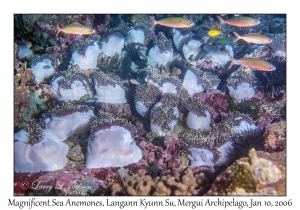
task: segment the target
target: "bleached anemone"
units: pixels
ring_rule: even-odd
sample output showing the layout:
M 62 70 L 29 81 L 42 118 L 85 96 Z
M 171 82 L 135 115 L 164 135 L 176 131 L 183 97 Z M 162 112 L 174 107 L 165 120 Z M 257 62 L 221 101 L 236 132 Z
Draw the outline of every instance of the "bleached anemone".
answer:
M 181 83 L 180 80 L 172 77 L 167 77 L 163 79 L 162 78 L 162 82 L 161 80 L 159 87 L 160 85 L 159 89 L 163 92 L 161 93 L 170 93 L 177 94 L 179 91 L 181 87 Z
M 230 125 L 226 122 L 220 122 L 222 123 L 215 124 L 208 130 L 197 130 L 193 129 L 182 134 L 181 135 L 181 140 L 179 143 L 180 148 L 185 152 L 187 151 L 191 154 L 188 157 L 191 161 L 193 167 L 204 166 L 213 166 L 221 164 L 225 164 L 231 161 L 232 156 L 234 152 L 234 142 L 238 138 L 239 134 L 232 129 L 232 125 Z
M 44 130 L 42 124 L 35 121 L 30 121 L 29 126 L 14 135 L 14 171 L 24 173 L 34 173 L 42 171 L 52 171 L 61 169 L 67 164 L 68 160 L 67 161 L 68 146 L 64 143 L 60 139 L 56 132 L 49 129 Z
M 125 40 L 125 39 L 122 33 L 118 32 L 115 32 L 106 37 L 106 40 L 102 42 L 102 46 L 101 49 L 103 53 L 107 56 L 113 57 L 117 52 L 117 54 L 121 54 L 121 52 L 124 46 Z
M 32 50 L 30 49 L 25 45 L 18 45 L 18 58 L 21 59 L 28 57 L 32 55 Z
M 173 42 L 177 50 L 181 51 L 182 47 L 184 43 L 184 40 L 188 38 L 188 37 L 193 35 L 193 33 L 189 30 L 183 29 L 173 28 Z
M 156 86 L 152 84 L 145 84 L 137 87 L 135 93 L 134 98 L 136 111 L 143 117 L 146 118 L 148 118 L 150 108 L 157 102 L 160 97 L 161 93 L 160 89 Z
M 238 102 L 240 102 L 245 99 L 249 99 L 253 97 L 255 93 L 255 91 L 253 87 L 247 82 L 242 82 L 235 88 L 231 86 L 228 83 L 228 87 L 230 95 Z
M 215 165 L 214 158 L 214 152 L 209 150 L 209 149 L 194 148 L 190 148 L 187 150 L 191 153 L 190 154 L 188 157 L 189 160 L 191 160 L 191 164 L 193 167 L 204 166 L 213 166 Z
M 213 74 L 210 72 L 203 71 L 197 68 L 189 68 L 186 73 L 183 82 L 183 86 L 188 92 L 191 96 L 194 96 L 195 93 L 197 93 L 201 92 L 205 89 L 209 88 L 210 89 L 216 89 L 218 86 L 220 82 L 220 79 L 216 76 L 218 75 Z
M 96 71 L 92 73 L 92 77 L 94 81 L 94 85 L 96 92 L 97 97 L 99 102 L 109 103 L 113 104 L 126 103 L 127 101 L 125 95 L 125 90 L 121 87 L 120 83 L 120 79 L 118 76 L 114 75 L 106 74 L 102 72 L 98 71 Z
M 145 36 L 144 31 L 142 28 L 135 28 L 137 29 L 132 29 L 128 31 L 126 36 L 125 38 L 125 42 L 127 43 L 131 43 L 131 42 L 133 43 L 144 44 L 145 40 Z
M 185 58 L 187 61 L 191 60 L 200 52 L 202 43 L 200 42 L 202 41 L 198 40 L 192 38 L 188 40 L 186 44 L 184 44 L 182 48 L 183 54 Z
M 233 50 L 231 46 L 229 45 L 205 45 L 203 49 L 208 52 L 210 56 L 214 59 L 214 61 L 221 65 L 225 65 L 226 63 L 230 61 L 230 57 L 228 55 L 229 53 L 232 57 L 233 55 Z
M 110 116 L 101 116 L 101 118 L 93 122 L 88 144 L 87 152 L 86 165 L 87 168 L 120 167 L 126 166 L 130 164 L 138 162 L 142 157 L 142 153 L 141 149 L 137 146 L 133 138 L 136 132 L 135 127 L 125 120 L 117 118 L 115 119 Z
M 92 68 L 96 68 L 97 64 L 97 60 L 98 56 L 101 51 L 99 46 L 97 42 L 94 42 L 94 45 L 90 46 L 87 47 L 84 53 L 84 54 L 79 53 L 76 51 L 72 53 L 72 58 L 74 66 L 76 63 L 81 69 L 86 70 Z
M 93 96 L 93 91 L 89 77 L 86 74 L 82 73 L 69 72 L 65 74 L 61 73 L 60 73 L 53 77 L 51 84 L 52 84 L 53 88 L 59 92 L 63 101 L 68 102 L 66 101 L 80 100 L 81 97 L 88 94 L 90 98 L 91 97 Z
M 186 121 L 188 127 L 192 129 L 196 129 L 207 130 L 210 128 L 211 116 L 209 112 L 208 111 L 208 107 L 198 98 L 191 98 L 183 101 L 183 105 L 189 112 Z
M 161 136 L 164 136 L 172 131 L 178 120 L 179 116 L 179 111 L 177 107 L 177 106 L 179 102 L 179 98 L 175 94 L 169 93 L 165 93 L 162 97 L 160 102 L 156 103 L 152 109 L 151 108 L 150 121 L 151 131 Z
M 54 72 L 55 64 L 56 64 L 56 60 L 53 56 L 46 54 L 41 56 L 37 55 L 32 56 L 29 58 L 29 65 L 32 70 L 33 70 L 34 78 L 34 79 L 36 83 L 40 83 L 51 76 Z
M 164 51 L 160 50 L 160 48 L 156 45 L 154 45 L 150 50 L 148 56 L 148 64 L 154 67 L 162 65 L 163 66 L 167 66 L 173 59 L 173 50 L 169 51 Z
M 46 129 L 48 129 L 56 133 L 60 140 L 63 141 L 69 137 L 75 134 L 79 134 L 87 132 L 90 130 L 92 121 L 93 121 L 95 116 L 92 110 L 86 105 L 76 105 L 73 103 L 66 103 L 61 106 L 57 106 L 50 110 L 43 116 L 45 124 Z

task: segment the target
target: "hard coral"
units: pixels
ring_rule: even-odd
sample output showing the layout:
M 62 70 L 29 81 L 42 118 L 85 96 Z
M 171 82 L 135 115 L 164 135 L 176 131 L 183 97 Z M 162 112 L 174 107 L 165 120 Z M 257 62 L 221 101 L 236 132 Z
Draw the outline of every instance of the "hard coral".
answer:
M 150 176 L 146 175 L 142 180 L 140 177 L 134 177 L 129 180 L 125 185 L 123 189 L 117 184 L 114 184 L 112 188 L 113 190 L 112 195 L 135 195 L 133 196 L 142 195 L 156 195 L 160 196 L 179 195 L 200 195 L 207 190 L 208 185 L 208 181 L 203 173 L 198 174 L 194 176 L 193 172 L 191 170 L 187 170 L 185 174 L 180 177 L 170 176 L 172 175 L 157 177 L 153 180 Z
M 22 107 L 27 105 L 27 100 L 30 93 L 30 89 L 27 85 L 28 81 L 32 80 L 34 76 L 32 70 L 28 68 L 26 63 L 25 62 L 22 66 L 16 69 L 16 73 L 14 76 L 14 125 L 17 126 L 21 126 L 21 128 L 24 121 L 20 116 Z

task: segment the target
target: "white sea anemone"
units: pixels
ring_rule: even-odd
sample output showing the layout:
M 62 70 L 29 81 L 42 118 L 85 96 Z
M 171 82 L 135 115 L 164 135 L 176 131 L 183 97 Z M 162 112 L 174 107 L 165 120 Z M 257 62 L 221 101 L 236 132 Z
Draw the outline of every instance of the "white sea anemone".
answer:
M 130 42 L 135 43 L 144 44 L 145 40 L 145 35 L 143 30 L 139 28 L 137 29 L 132 29 L 128 31 L 126 36 L 125 38 L 125 42 L 128 43 L 132 43 Z
M 202 92 L 204 89 L 201 84 L 197 84 L 197 79 L 193 72 L 189 70 L 187 70 L 187 71 L 184 78 L 183 82 L 183 86 L 188 92 L 192 97 L 195 93 Z
M 72 59 L 74 60 L 74 64 L 77 64 L 81 69 L 86 70 L 92 68 L 96 68 L 97 64 L 97 60 L 98 56 L 101 51 L 97 42 L 94 42 L 94 45 L 92 46 L 87 47 L 86 52 L 85 50 L 85 55 L 81 55 L 79 54 L 75 51 L 72 55 Z
M 32 145 L 27 143 L 28 137 L 28 133 L 22 130 L 15 134 L 14 139 L 15 139 L 14 148 L 14 171 L 24 173 L 34 173 L 42 171 L 52 171 L 62 169 L 66 165 L 68 161 L 67 156 L 68 150 L 68 146 L 62 142 L 58 135 L 52 130 L 47 129 L 42 132 L 44 132 L 44 136 L 42 140 Z
M 194 58 L 199 52 L 201 49 L 201 47 L 202 43 L 198 40 L 191 39 L 184 45 L 183 46 L 182 50 L 184 55 L 184 56 L 186 60 L 190 60 Z
M 121 167 L 126 166 L 130 164 L 138 162 L 142 157 L 142 152 L 140 148 L 136 145 L 132 137 L 130 132 L 126 129 L 122 127 L 118 126 L 112 126 L 105 129 L 101 129 L 92 135 L 90 137 L 88 145 L 87 152 L 86 167 L 89 168 L 115 167 Z
M 30 68 L 33 70 L 34 78 L 35 82 L 38 83 L 43 82 L 43 81 L 54 73 L 54 68 L 51 63 L 51 60 L 47 58 L 46 58 L 39 62 L 38 62 Z
M 233 87 L 229 85 L 228 86 L 229 92 L 231 96 L 235 98 L 236 101 L 240 103 L 243 99 L 249 99 L 253 97 L 255 93 L 255 91 L 248 82 L 242 82 L 242 83 L 238 85 L 236 89 Z
M 206 117 L 198 116 L 192 112 L 190 111 L 188 114 L 186 121 L 188 127 L 192 129 L 196 129 L 207 130 L 210 128 L 211 117 L 209 112 L 207 111 L 205 111 Z
M 162 65 L 163 66 L 167 66 L 173 59 L 173 51 L 169 51 L 161 52 L 158 46 L 156 45 L 150 49 L 148 56 L 148 61 L 149 65 L 153 66 L 154 67 Z
M 117 54 L 121 54 L 121 52 L 124 46 L 125 40 L 125 39 L 122 33 L 118 32 L 114 32 L 116 33 L 110 34 L 107 38 L 107 42 L 104 41 L 102 44 L 102 48 L 101 48 L 103 53 L 107 56 L 113 57 L 117 52 Z

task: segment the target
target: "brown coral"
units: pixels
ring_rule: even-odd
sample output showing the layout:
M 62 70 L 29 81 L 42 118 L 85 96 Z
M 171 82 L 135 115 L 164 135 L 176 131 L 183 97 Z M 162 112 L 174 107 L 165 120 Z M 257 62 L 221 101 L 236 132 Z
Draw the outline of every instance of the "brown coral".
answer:
M 21 122 L 19 115 L 22 105 L 26 103 L 27 98 L 30 93 L 29 87 L 27 86 L 27 82 L 34 78 L 33 72 L 31 69 L 27 68 L 27 63 L 23 63 L 22 66 L 16 69 L 16 73 L 14 76 L 14 120 L 15 126 L 18 126 Z
M 157 177 L 154 179 L 147 175 L 142 179 L 139 177 L 134 177 L 130 179 L 127 183 L 125 183 L 123 190 L 119 184 L 114 184 L 112 188 L 112 195 L 134 195 L 132 196 L 141 195 L 157 195 L 161 196 L 176 195 L 200 195 L 209 188 L 207 177 L 206 179 L 205 174 L 201 173 L 194 176 L 192 170 L 187 170 L 185 174 L 181 177 L 177 177 L 169 175 L 167 176 Z

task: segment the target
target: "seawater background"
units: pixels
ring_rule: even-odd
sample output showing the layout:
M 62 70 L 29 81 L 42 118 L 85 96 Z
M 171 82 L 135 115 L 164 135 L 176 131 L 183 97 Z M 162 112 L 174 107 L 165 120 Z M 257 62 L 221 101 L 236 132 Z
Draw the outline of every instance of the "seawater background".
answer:
M 298 125 L 297 120 L 299 103 L 297 97 L 297 87 L 299 75 L 297 70 L 298 66 L 298 56 L 297 47 L 299 31 L 297 27 L 299 18 L 296 9 L 298 8 L 293 3 L 287 2 L 281 2 L 275 3 L 269 0 L 263 1 L 257 0 L 249 2 L 233 1 L 227 2 L 215 0 L 209 4 L 203 4 L 198 1 L 181 2 L 177 4 L 171 5 L 167 2 L 153 0 L 146 3 L 138 3 L 134 6 L 141 6 L 135 11 L 130 9 L 138 8 L 128 4 L 128 2 L 105 2 L 105 5 L 96 2 L 94 7 L 92 3 L 86 4 L 71 4 L 68 2 L 55 1 L 47 2 L 42 5 L 33 1 L 26 1 L 25 5 L 23 1 L 6 2 L 7 4 L 2 6 L 1 20 L 1 24 L 4 29 L 1 34 L 2 40 L 11 40 L 13 34 L 12 13 L 37 12 L 33 10 L 39 7 L 39 12 L 48 13 L 55 11 L 57 13 L 64 12 L 62 8 L 72 8 L 67 12 L 82 13 L 122 13 L 126 12 L 131 13 L 141 12 L 146 13 L 160 13 L 165 12 L 176 13 L 226 13 L 223 11 L 234 13 L 257 13 L 272 10 L 272 13 L 279 12 L 287 12 L 288 50 L 288 89 L 287 87 L 288 94 L 287 111 L 288 119 L 287 123 L 288 129 L 288 159 L 287 197 L 282 197 L 278 198 L 272 197 L 254 198 L 257 200 L 270 200 L 273 202 L 276 200 L 284 200 L 293 199 L 293 208 L 299 207 L 299 203 L 296 198 L 298 185 L 297 178 L 299 171 L 296 163 L 297 159 L 296 155 L 298 149 L 297 141 L 298 137 L 297 132 Z M 12 180 L 13 166 L 13 160 L 12 156 L 13 152 L 13 122 L 12 118 L 13 108 L 13 89 L 7 89 L 13 86 L 10 79 L 13 60 L 13 52 L 7 53 L 7 49 L 13 50 L 9 41 L 4 41 L 4 50 L 1 51 L 3 80 L 1 82 L 1 91 L 3 99 L 1 108 L 1 130 L 5 132 L 2 135 L 2 147 L 1 158 L 2 174 L 1 178 L 2 196 L 0 206 L 6 207 L 8 202 L 8 198 L 12 198 L 13 192 Z M 139 199 L 137 198 L 129 198 L 119 197 L 110 199 L 120 200 Z M 85 197 L 73 198 L 75 200 L 88 200 L 92 198 Z M 164 200 L 164 198 L 146 198 L 150 200 Z M 193 200 L 198 199 L 190 197 L 186 199 Z M 66 207 L 70 210 L 77 207 Z M 134 207 L 130 209 L 140 209 L 140 207 Z M 58 198 L 65 201 L 68 198 Z M 250 200 L 244 196 L 243 200 Z M 44 198 L 39 198 L 36 200 L 44 200 Z M 26 199 L 19 198 L 15 199 L 22 200 Z M 228 207 L 227 209 L 237 209 Z M 37 210 L 43 208 L 33 208 Z M 113 210 L 119 208 L 109 208 Z M 170 198 L 175 200 L 177 198 Z

